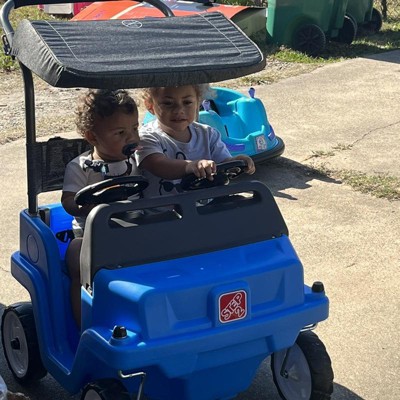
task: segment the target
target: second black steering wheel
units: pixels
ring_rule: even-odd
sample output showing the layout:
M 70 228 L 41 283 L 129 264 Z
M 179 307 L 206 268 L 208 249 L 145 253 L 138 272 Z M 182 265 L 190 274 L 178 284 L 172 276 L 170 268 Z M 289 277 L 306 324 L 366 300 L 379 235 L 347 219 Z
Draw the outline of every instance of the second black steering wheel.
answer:
M 213 176 L 214 180 L 210 180 L 206 178 L 199 178 L 194 174 L 189 174 L 183 178 L 180 185 L 182 190 L 186 191 L 190 190 L 203 189 L 212 187 L 225 185 L 229 184 L 230 180 L 235 178 L 244 173 L 247 166 L 247 163 L 243 160 L 234 160 L 223 163 L 217 165 L 216 173 Z

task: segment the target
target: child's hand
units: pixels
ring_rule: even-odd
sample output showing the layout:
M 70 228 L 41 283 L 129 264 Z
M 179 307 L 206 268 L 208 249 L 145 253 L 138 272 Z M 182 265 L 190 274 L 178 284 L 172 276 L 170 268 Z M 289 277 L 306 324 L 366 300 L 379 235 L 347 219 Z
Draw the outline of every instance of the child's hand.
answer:
M 73 216 L 78 217 L 86 217 L 95 206 L 95 204 L 89 204 L 81 206 L 77 205 L 76 203 L 74 198 L 75 198 L 76 193 L 72 192 L 63 192 L 62 195 L 61 201 L 64 208 L 67 213 Z
M 185 173 L 188 174 L 193 173 L 196 177 L 201 178 L 206 178 L 210 180 L 213 180 L 213 174 L 215 174 L 216 170 L 216 164 L 214 161 L 210 160 L 196 160 L 198 161 L 194 161 L 188 162 L 185 168 Z
M 239 155 L 232 158 L 234 160 L 242 160 L 246 162 L 247 164 L 247 168 L 246 166 L 245 172 L 251 175 L 255 173 L 255 166 L 254 162 L 252 158 L 246 155 Z

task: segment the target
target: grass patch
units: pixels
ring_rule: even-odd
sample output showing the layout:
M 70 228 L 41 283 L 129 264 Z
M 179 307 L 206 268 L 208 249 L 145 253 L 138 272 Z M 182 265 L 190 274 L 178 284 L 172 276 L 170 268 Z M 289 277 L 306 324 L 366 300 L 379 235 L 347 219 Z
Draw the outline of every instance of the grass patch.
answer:
M 309 159 L 314 158 L 327 157 L 331 157 L 335 155 L 335 153 L 334 151 L 330 151 L 316 150 L 317 151 L 312 151 L 312 155 L 307 158 Z
M 333 147 L 333 150 L 340 151 L 342 151 L 351 150 L 353 146 L 354 145 L 350 144 L 339 143 Z
M 351 150 L 353 146 L 353 145 L 349 144 L 339 143 L 331 148 L 333 149 L 331 150 L 312 150 L 312 154 L 304 160 L 308 160 L 318 158 L 322 158 L 331 157 L 335 156 L 337 152 Z
M 283 62 L 293 63 L 314 64 L 319 64 L 323 63 L 337 61 L 328 59 L 330 58 L 319 56 L 321 57 L 312 57 L 300 52 L 284 46 L 267 45 L 266 54 L 269 58 Z
M 368 175 L 359 171 L 349 170 L 342 170 L 334 172 L 335 177 L 341 179 L 343 183 L 347 184 L 357 191 L 371 195 L 377 198 L 383 198 L 389 200 L 400 200 L 400 179 L 386 174 L 382 175 Z
M 400 178 L 386 174 L 377 174 L 373 175 L 358 171 L 344 169 L 340 170 L 332 169 L 324 163 L 314 164 L 300 164 L 284 157 L 279 157 L 271 162 L 291 170 L 297 170 L 306 176 L 314 176 L 322 181 L 340 183 L 350 186 L 354 190 L 361 193 L 370 195 L 376 198 L 392 201 L 400 201 Z
M 396 177 L 385 174 L 368 175 L 366 173 L 354 170 L 331 170 L 325 163 L 321 163 L 318 165 L 314 164 L 308 167 L 316 173 L 339 181 L 350 186 L 355 190 L 362 193 L 369 194 L 377 198 L 381 198 L 389 200 L 400 200 L 400 179 Z M 351 150 L 352 145 L 339 143 L 332 150 L 326 151 L 321 150 L 313 151 L 311 155 L 307 157 L 305 161 L 318 158 L 324 158 L 334 156 L 339 151 L 344 151 Z
M 314 174 L 327 177 L 336 181 L 339 181 L 349 186 L 355 191 L 370 195 L 376 198 L 392 201 L 400 200 L 400 179 L 396 177 L 385 174 L 370 175 L 356 170 L 332 170 L 324 164 L 319 165 L 307 166 L 310 170 L 314 171 Z

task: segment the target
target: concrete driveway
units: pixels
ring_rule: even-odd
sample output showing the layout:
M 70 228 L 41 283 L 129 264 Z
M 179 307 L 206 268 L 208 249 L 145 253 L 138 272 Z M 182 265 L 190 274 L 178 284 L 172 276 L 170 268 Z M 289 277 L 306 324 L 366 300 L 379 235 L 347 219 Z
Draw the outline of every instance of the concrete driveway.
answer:
M 286 150 L 284 156 L 274 162 L 258 166 L 255 178 L 268 184 L 278 203 L 289 228 L 291 240 L 304 265 L 306 284 L 318 280 L 323 281 L 331 303 L 329 319 L 319 325 L 316 331 L 331 356 L 335 377 L 333 400 L 393 400 L 399 398 L 400 382 L 397 374 L 400 369 L 399 344 L 400 303 L 398 289 L 400 274 L 400 202 L 361 193 L 337 178 L 316 172 L 324 168 L 337 171 L 352 170 L 370 175 L 385 174 L 400 179 L 400 50 L 366 58 L 361 58 L 326 66 L 312 72 L 271 85 L 256 88 L 256 94 L 263 100 L 276 133 L 285 140 Z M 0 264 L 0 308 L 17 301 L 28 299 L 28 295 L 10 275 L 9 255 L 18 248 L 18 213 L 26 204 L 24 143 L 19 141 L 0 146 L 1 219 Z M 22 391 L 30 396 L 32 400 L 79 399 L 79 395 L 70 397 L 50 376 L 29 388 L 21 388 L 12 380 L 1 352 L 0 357 L 0 373 L 13 391 Z M 243 400 L 279 399 L 278 394 L 273 386 L 267 358 L 249 390 L 237 398 Z M 41 197 L 41 202 L 58 201 L 59 192 Z

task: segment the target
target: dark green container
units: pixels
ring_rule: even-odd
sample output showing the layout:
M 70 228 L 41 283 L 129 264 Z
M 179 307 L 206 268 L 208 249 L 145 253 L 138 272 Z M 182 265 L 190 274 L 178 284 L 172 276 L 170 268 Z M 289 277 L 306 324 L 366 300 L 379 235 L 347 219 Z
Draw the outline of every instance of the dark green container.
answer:
M 326 41 L 338 36 L 339 32 L 343 25 L 344 17 L 346 12 L 348 0 L 269 0 L 267 11 L 267 42 L 281 45 L 285 45 L 312 55 L 316 55 L 325 49 Z
M 382 26 L 382 15 L 377 9 L 373 7 L 375 1 L 371 0 L 348 0 L 348 4 L 346 12 L 346 15 L 353 19 L 355 23 L 359 26 L 363 27 L 374 32 L 378 32 Z
M 353 17 L 356 23 L 360 25 L 370 21 L 372 17 L 373 4 L 373 0 L 348 0 L 347 10 L 346 12 L 349 16 Z

